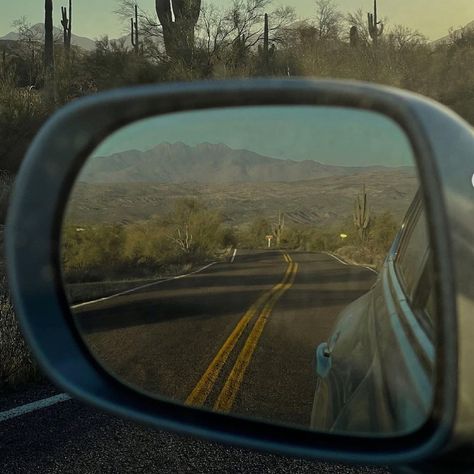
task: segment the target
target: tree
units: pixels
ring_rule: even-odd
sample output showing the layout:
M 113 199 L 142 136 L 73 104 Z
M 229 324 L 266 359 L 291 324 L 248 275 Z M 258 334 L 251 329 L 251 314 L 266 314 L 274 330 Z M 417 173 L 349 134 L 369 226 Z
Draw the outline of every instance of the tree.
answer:
M 271 23 L 268 28 L 268 40 L 272 43 L 279 43 L 284 37 L 284 31 L 291 23 L 295 21 L 296 16 L 293 8 L 289 7 L 280 7 L 268 13 L 273 0 L 233 0 L 233 3 L 226 13 L 227 21 L 232 30 L 232 34 L 235 40 L 240 40 L 245 48 L 250 48 L 256 45 L 264 39 L 265 31 L 265 12 L 271 17 Z
M 316 0 L 316 26 L 319 40 L 338 39 L 341 33 L 343 16 L 338 10 L 333 0 Z
M 353 27 L 357 28 L 357 32 L 359 43 L 359 45 L 368 45 L 370 41 L 369 42 L 370 37 L 367 23 L 367 19 L 364 16 L 364 12 L 360 9 L 346 15 L 346 23 L 350 25 L 351 29 Z
M 29 23 L 26 16 L 14 21 L 13 25 L 17 32 L 18 36 L 17 47 L 12 54 L 11 61 L 15 64 L 16 80 L 17 85 L 22 86 L 33 86 L 37 87 L 43 75 L 44 63 L 42 56 L 43 50 L 42 39 L 42 35 L 40 30 Z

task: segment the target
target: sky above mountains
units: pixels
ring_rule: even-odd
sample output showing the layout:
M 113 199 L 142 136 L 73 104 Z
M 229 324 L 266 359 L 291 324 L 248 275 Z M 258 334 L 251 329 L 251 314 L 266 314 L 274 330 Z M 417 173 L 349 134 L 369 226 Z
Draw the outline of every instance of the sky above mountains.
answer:
M 445 36 L 451 27 L 458 28 L 474 20 L 474 0 L 379 0 L 380 15 L 387 18 L 390 24 L 401 24 L 419 31 L 432 40 Z M 118 37 L 128 30 L 129 25 L 123 25 L 114 11 L 118 10 L 119 0 L 74 0 L 74 33 L 83 36 L 93 39 L 107 34 L 111 37 Z M 43 22 L 44 18 L 43 8 L 45 3 L 40 0 L 3 1 L 2 14 L 0 18 L 0 37 L 12 31 L 12 22 L 24 16 L 33 24 Z M 315 10 L 315 0 L 274 0 L 275 7 L 281 5 L 289 5 L 294 7 L 299 18 L 306 18 L 314 16 Z M 360 8 L 365 12 L 372 8 L 373 0 L 334 0 L 343 12 L 352 12 Z M 66 0 L 55 0 L 54 4 L 55 12 L 55 24 L 60 24 L 60 7 L 67 4 Z M 138 3 L 143 10 L 154 11 L 154 0 L 139 0 Z M 232 0 L 212 0 L 216 4 L 230 4 Z
M 298 161 L 311 160 L 330 165 L 349 166 L 413 166 L 414 162 L 412 150 L 404 133 L 396 124 L 386 117 L 372 112 L 338 107 L 285 106 L 245 107 L 176 113 L 140 121 L 120 129 L 105 140 L 92 155 L 98 158 L 130 150 L 148 151 L 162 143 L 182 143 L 193 146 L 204 143 L 223 144 L 235 150 L 248 150 L 268 157 Z

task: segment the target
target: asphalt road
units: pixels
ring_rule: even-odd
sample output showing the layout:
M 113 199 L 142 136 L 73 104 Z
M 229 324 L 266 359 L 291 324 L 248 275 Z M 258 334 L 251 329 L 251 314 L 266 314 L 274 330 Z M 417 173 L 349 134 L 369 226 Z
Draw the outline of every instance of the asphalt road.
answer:
M 155 395 L 206 408 L 299 425 L 308 426 L 315 386 L 314 356 L 316 347 L 328 338 L 336 317 L 342 308 L 366 292 L 375 281 L 375 274 L 365 268 L 345 265 L 324 253 L 285 253 L 278 251 L 240 251 L 233 262 L 219 263 L 197 273 L 93 304 L 80 306 L 74 310 L 78 324 L 88 344 L 100 362 L 122 380 Z
M 197 473 L 215 474 L 232 473 L 313 474 L 326 473 L 349 474 L 390 474 L 387 469 L 337 465 L 283 457 L 246 450 L 179 436 L 158 431 L 99 412 L 76 401 L 71 400 L 0 423 L 0 473 L 5 474 L 68 474 L 119 473 L 144 474 Z M 46 385 L 0 398 L 0 410 L 57 393 L 52 386 Z
M 238 255 L 234 263 L 220 264 L 192 276 L 146 289 L 96 305 L 82 306 L 79 312 L 85 336 L 101 355 L 107 355 L 114 370 L 132 370 L 135 382 L 146 383 L 149 388 L 186 401 L 231 334 L 250 308 L 255 308 L 216 380 L 204 405 L 211 407 L 216 400 L 249 338 L 266 308 L 267 318 L 251 355 L 232 407 L 233 411 L 263 416 L 276 409 L 279 418 L 292 422 L 307 423 L 312 396 L 311 360 L 315 344 L 327 337 L 336 314 L 345 304 L 369 287 L 375 276 L 364 269 L 345 266 L 324 254 L 290 254 L 292 262 L 285 261 L 280 253 L 251 253 Z M 384 468 L 353 467 L 289 458 L 230 447 L 162 432 L 100 412 L 73 399 L 4 421 L 0 421 L 0 473 L 246 473 L 359 473 L 382 474 L 391 472 Z M 0 397 L 0 414 L 19 406 L 56 395 L 56 389 L 47 383 Z M 261 305 L 254 305 L 262 297 Z

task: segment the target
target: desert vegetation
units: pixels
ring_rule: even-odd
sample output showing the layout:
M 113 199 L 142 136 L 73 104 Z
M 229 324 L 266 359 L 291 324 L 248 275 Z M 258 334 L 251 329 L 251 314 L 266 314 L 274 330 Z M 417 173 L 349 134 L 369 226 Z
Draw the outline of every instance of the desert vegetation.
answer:
M 6 278 L 2 275 L 0 278 L 0 392 L 8 388 L 14 387 L 27 381 L 31 381 L 40 378 L 40 373 L 37 366 L 30 353 L 21 333 L 8 292 Z
M 18 41 L 0 41 L 0 224 L 4 224 L 9 191 L 27 148 L 39 128 L 57 108 L 80 97 L 104 90 L 128 85 L 204 79 L 243 78 L 262 76 L 341 78 L 361 80 L 405 88 L 431 97 L 447 105 L 474 125 L 474 30 L 466 28 L 452 31 L 446 41 L 431 43 L 418 32 L 385 20 L 383 12 L 384 1 L 379 0 L 369 15 L 361 10 L 342 12 L 336 0 L 316 0 L 312 17 L 297 21 L 295 11 L 289 7 L 276 7 L 271 0 L 235 0 L 226 8 L 216 1 L 172 0 L 173 15 L 168 1 L 156 1 L 156 11 L 147 10 L 145 1 L 117 0 L 117 10 L 130 29 L 130 40 L 111 41 L 106 35 L 97 37 L 94 50 L 87 51 L 71 44 L 71 38 L 75 30 L 74 0 L 57 12 L 51 0 L 45 0 L 45 18 L 15 20 Z M 124 272 L 145 278 L 171 269 L 171 265 L 189 266 L 213 258 L 232 244 L 257 248 L 266 246 L 265 235 L 274 233 L 284 216 L 259 216 L 237 227 L 226 224 L 219 214 L 203 205 L 186 202 L 179 212 L 193 216 L 186 225 L 167 216 L 123 225 L 71 226 L 65 228 L 64 262 L 66 277 L 71 281 L 115 278 Z M 282 248 L 335 251 L 347 259 L 378 265 L 394 234 L 399 218 L 390 213 L 373 214 L 361 237 L 350 214 L 339 224 L 322 228 L 285 221 L 277 240 Z M 19 334 L 4 279 L 0 286 L 0 384 L 15 383 L 37 373 Z M 34 28 L 30 20 L 44 23 L 45 35 Z M 62 25 L 62 34 L 55 34 L 54 23 Z
M 63 230 L 62 258 L 65 279 L 68 284 L 99 282 L 110 282 L 110 287 L 101 287 L 105 293 L 113 288 L 122 280 L 151 279 L 181 273 L 209 262 L 228 258 L 233 248 L 263 249 L 268 247 L 269 236 L 271 248 L 299 251 L 332 251 L 353 262 L 380 267 L 399 226 L 397 219 L 389 212 L 370 215 L 368 198 L 364 188 L 361 195 L 356 196 L 353 216 L 347 216 L 329 226 L 317 226 L 309 224 L 299 224 L 285 217 L 285 213 L 280 211 L 274 216 L 267 216 L 262 212 L 251 220 L 235 225 L 225 222 L 223 216 L 201 201 L 187 198 L 177 200 L 173 209 L 168 214 L 124 224 L 99 223 L 94 225 L 66 224 Z M 361 212 L 364 219 L 361 226 Z
M 65 278 L 68 283 L 111 281 L 123 279 L 139 279 L 173 275 L 224 256 L 237 243 L 231 228 L 224 225 L 222 217 L 216 212 L 208 209 L 203 203 L 193 199 L 182 199 L 177 201 L 171 212 L 163 217 L 158 216 L 124 225 L 115 225 L 101 224 L 81 226 L 67 224 L 63 232 L 63 267 Z

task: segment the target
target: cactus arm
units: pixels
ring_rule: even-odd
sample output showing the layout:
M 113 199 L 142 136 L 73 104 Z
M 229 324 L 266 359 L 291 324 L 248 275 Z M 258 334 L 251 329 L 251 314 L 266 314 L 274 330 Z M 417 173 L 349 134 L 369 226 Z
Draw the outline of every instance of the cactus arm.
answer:
M 164 27 L 172 23 L 171 0 L 156 0 L 155 2 L 157 14 L 160 22 L 163 27 Z
M 201 8 L 201 0 L 172 0 L 173 11 L 175 15 L 175 22 L 185 21 L 190 23 L 196 25 L 200 14 Z
M 382 36 L 384 30 L 384 26 L 383 22 L 378 20 L 377 0 L 374 0 L 374 9 L 373 13 L 368 12 L 368 28 L 369 34 L 375 45 L 379 37 Z

